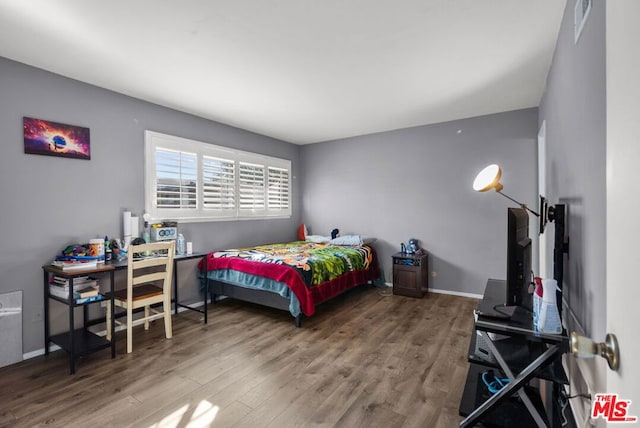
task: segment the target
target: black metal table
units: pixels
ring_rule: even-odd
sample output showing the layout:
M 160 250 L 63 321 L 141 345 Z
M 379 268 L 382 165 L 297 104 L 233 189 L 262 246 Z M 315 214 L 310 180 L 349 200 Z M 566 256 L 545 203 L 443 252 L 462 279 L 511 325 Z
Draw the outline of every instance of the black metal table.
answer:
M 560 355 L 568 351 L 568 336 L 564 333 L 559 335 L 553 334 L 544 334 L 534 330 L 531 312 L 521 307 L 516 307 L 510 319 L 502 319 L 483 316 L 478 316 L 474 327 L 484 339 L 486 344 L 495 358 L 498 365 L 509 379 L 509 383 L 479 406 L 460 423 L 460 427 L 470 427 L 477 423 L 485 415 L 514 394 L 518 395 L 538 427 L 546 426 L 544 419 L 529 398 L 523 388 L 541 369 L 557 360 Z M 490 337 L 489 332 L 512 337 L 517 336 L 529 342 L 536 342 L 543 345 L 544 351 L 533 356 L 519 373 L 514 373 L 497 346 Z M 489 280 L 486 287 L 483 302 L 487 307 L 503 305 L 506 292 L 506 282 L 501 280 Z
M 101 264 L 93 268 L 66 271 L 51 265 L 42 266 L 44 277 L 44 314 L 45 336 L 45 355 L 49 355 L 49 346 L 52 341 L 69 354 L 69 366 L 70 374 L 75 374 L 75 362 L 77 357 L 83 356 L 111 346 L 111 357 L 115 358 L 115 338 L 113 335 L 111 342 L 97 335 L 87 329 L 90 324 L 88 317 L 88 305 L 104 301 L 104 299 L 96 300 L 84 303 L 76 303 L 73 291 L 73 282 L 75 278 L 92 274 L 108 273 L 110 280 L 110 292 L 111 298 L 108 303 L 114 311 L 114 266 Z M 51 336 L 49 329 L 49 305 L 51 299 L 67 305 L 69 314 L 69 331 Z M 50 294 L 50 279 L 52 275 L 68 280 L 68 295 L 66 299 Z M 74 312 L 76 307 L 83 307 L 83 327 L 79 329 L 75 328 Z M 112 318 L 112 332 L 115 326 L 114 318 Z

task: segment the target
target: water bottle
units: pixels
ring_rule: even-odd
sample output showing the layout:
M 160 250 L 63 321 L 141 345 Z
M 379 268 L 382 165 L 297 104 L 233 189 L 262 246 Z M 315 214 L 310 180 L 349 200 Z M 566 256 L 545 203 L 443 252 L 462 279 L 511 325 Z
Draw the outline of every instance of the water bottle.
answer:
M 185 241 L 184 236 L 180 233 L 178 236 L 177 240 L 176 255 L 185 255 Z
M 110 244 L 110 240 L 109 242 L 108 236 L 105 236 L 104 242 L 105 252 L 105 261 L 111 261 L 112 259 L 112 250 Z
M 143 231 L 142 238 L 146 244 L 150 243 L 150 234 L 149 223 L 146 221 L 145 220 Z
M 143 231 L 142 238 L 143 239 L 145 244 L 149 244 L 150 242 L 150 233 L 149 224 L 146 220 L 144 223 L 144 227 Z M 144 257 L 145 256 L 150 256 L 151 252 L 147 250 L 143 252 Z

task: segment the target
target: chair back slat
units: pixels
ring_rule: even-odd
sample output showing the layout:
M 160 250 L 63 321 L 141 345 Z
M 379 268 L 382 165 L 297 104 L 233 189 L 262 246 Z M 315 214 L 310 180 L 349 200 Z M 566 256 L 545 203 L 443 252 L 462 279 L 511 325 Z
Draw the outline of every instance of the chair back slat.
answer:
M 175 253 L 175 241 L 164 241 L 160 242 L 137 245 L 130 245 L 128 251 L 128 278 L 127 283 L 129 299 L 133 294 L 132 290 L 134 286 L 152 281 L 162 281 L 163 293 L 171 295 L 171 290 L 173 270 L 173 261 Z M 164 265 L 161 271 L 152 273 L 143 272 L 141 275 L 140 271 L 147 268 L 157 268 Z M 137 261 L 136 257 L 141 254 L 151 254 L 152 256 Z M 159 254 L 159 257 L 153 257 L 153 254 Z
M 165 271 L 161 272 L 158 272 L 140 275 L 133 278 L 132 280 L 134 286 L 151 282 L 156 281 L 165 280 L 167 275 Z
M 133 269 L 139 269 L 149 267 L 164 265 L 169 261 L 167 255 L 163 254 L 163 255 L 157 257 L 152 255 L 146 258 L 139 260 L 134 259 L 133 264 Z

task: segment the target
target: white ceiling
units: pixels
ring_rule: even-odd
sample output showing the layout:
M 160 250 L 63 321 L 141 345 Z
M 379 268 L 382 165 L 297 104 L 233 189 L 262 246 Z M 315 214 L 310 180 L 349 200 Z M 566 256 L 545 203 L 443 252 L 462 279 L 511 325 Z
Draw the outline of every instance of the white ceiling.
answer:
M 0 56 L 148 101 L 297 144 L 303 144 L 536 106 L 541 98 L 566 1 L 562 0 L 176 0 L 115 0 L 103 1 L 71 0 L 0 0 Z

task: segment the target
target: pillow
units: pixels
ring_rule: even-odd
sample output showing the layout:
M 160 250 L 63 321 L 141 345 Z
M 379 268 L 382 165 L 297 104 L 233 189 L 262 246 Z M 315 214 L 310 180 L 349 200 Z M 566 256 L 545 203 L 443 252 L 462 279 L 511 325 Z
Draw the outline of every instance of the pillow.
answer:
M 297 233 L 297 235 L 299 240 L 301 241 L 305 241 L 306 239 L 307 233 L 307 229 L 305 224 L 303 223 L 302 222 L 298 228 Z
M 363 243 L 362 239 L 361 239 L 360 235 L 343 235 L 330 240 L 329 243 L 331 245 L 362 245 Z
M 306 236 L 306 240 L 307 242 L 318 243 L 327 243 L 331 240 L 329 236 L 315 235 L 308 235 Z

